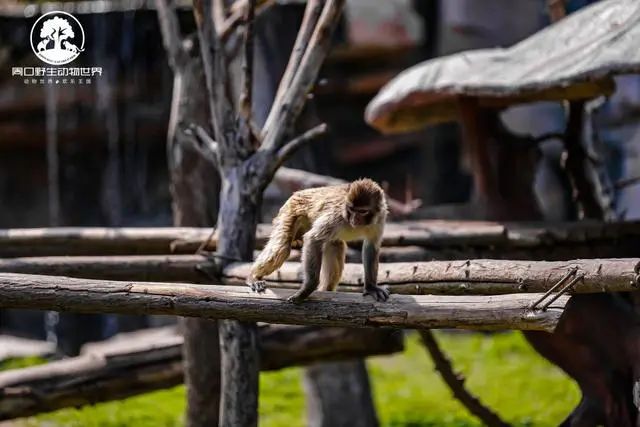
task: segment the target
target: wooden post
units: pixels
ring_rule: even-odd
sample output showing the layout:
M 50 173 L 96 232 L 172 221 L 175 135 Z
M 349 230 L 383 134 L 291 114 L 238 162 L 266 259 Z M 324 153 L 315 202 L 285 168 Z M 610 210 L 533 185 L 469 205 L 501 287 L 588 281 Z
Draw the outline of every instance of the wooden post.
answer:
M 592 182 L 590 181 L 585 164 L 589 160 L 583 142 L 584 112 L 585 101 L 573 101 L 569 103 L 567 124 L 564 137 L 565 153 L 564 166 L 571 182 L 574 194 L 574 198 L 578 206 L 581 211 L 578 216 L 582 218 L 601 219 L 604 217 L 604 210 L 596 198 L 596 193 Z
M 462 140 L 468 157 L 473 177 L 474 187 L 474 195 L 487 209 L 500 210 L 500 197 L 494 168 L 492 167 L 488 149 L 489 141 L 489 136 L 488 125 L 476 98 L 470 97 L 464 97 L 459 100 L 460 120 L 463 136 Z
M 379 425 L 372 399 L 367 369 L 363 360 L 353 361 L 322 363 L 308 367 L 304 373 L 304 387 L 307 399 L 307 427 L 375 427 Z
M 212 134 L 209 149 L 219 168 L 222 182 L 217 234 L 217 255 L 220 268 L 232 261 L 251 261 L 255 244 L 255 234 L 263 191 L 280 165 L 300 146 L 321 133 L 312 130 L 292 140 L 287 140 L 303 107 L 329 49 L 332 35 L 344 5 L 344 0 L 327 0 L 320 4 L 308 3 L 306 8 L 322 10 L 317 22 L 309 22 L 300 29 L 300 34 L 309 34 L 309 38 L 303 49 L 292 56 L 300 55 L 299 61 L 291 59 L 292 81 L 280 83 L 283 92 L 282 101 L 276 100 L 269 115 L 274 118 L 272 123 L 258 130 L 253 118 L 252 85 L 254 77 L 253 69 L 254 25 L 256 0 L 246 1 L 242 50 L 243 65 L 238 86 L 233 84 L 220 31 L 226 14 L 223 0 L 196 0 L 194 4 L 194 14 L 198 30 L 198 37 L 205 75 Z M 258 379 L 259 358 L 257 348 L 256 325 L 241 320 L 222 321 L 220 333 L 222 373 L 222 389 L 220 423 L 221 427 L 252 427 L 257 425 Z M 240 87 L 239 101 L 230 98 L 234 87 Z
M 181 33 L 175 4 L 173 0 L 157 0 L 158 19 L 168 60 L 174 74 L 174 84 L 167 142 L 167 157 L 171 181 L 170 185 L 174 225 L 181 227 L 196 227 L 215 226 L 220 180 L 214 166 L 195 151 L 190 141 L 194 137 L 190 135 L 192 125 L 207 127 L 207 98 L 202 89 L 205 82 L 201 59 L 195 50 L 184 41 Z M 186 426 L 191 427 L 218 426 L 220 394 L 220 360 L 217 321 L 208 319 L 186 318 L 181 320 L 184 333 L 184 374 L 187 393 Z

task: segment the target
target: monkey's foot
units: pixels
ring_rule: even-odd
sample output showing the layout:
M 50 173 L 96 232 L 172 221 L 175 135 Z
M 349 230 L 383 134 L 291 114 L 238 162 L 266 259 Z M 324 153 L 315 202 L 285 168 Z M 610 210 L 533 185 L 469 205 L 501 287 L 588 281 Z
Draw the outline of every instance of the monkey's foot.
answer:
M 294 294 L 287 298 L 286 301 L 290 303 L 297 304 L 301 303 L 304 300 L 301 297 Z
M 288 297 L 286 301 L 292 303 L 297 304 L 301 303 L 309 296 L 310 292 L 302 291 L 304 290 L 300 290 Z
M 262 280 L 258 280 L 253 282 L 247 283 L 250 288 L 253 292 L 260 293 L 261 293 L 265 292 L 266 288 L 266 282 Z
M 364 289 L 363 296 L 372 295 L 377 301 L 382 302 L 386 302 L 390 294 L 389 290 L 385 287 L 375 286 L 375 285 Z

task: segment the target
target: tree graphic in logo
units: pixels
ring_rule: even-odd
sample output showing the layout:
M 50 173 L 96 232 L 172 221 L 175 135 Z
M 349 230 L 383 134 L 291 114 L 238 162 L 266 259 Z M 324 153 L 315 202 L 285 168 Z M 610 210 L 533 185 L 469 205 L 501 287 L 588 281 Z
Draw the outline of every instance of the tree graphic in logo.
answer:
M 68 63 L 76 59 L 84 49 L 84 32 L 82 27 L 77 19 L 68 13 L 59 11 L 54 11 L 43 15 L 36 22 L 32 28 L 31 33 L 31 45 L 34 52 L 42 61 L 52 65 L 60 65 Z

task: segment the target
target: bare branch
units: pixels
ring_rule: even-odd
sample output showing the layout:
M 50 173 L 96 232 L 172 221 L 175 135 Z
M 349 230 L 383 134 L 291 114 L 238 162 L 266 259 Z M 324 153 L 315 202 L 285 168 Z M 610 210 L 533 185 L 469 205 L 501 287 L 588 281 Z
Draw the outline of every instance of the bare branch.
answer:
M 285 162 L 298 148 L 307 143 L 313 140 L 326 133 L 327 129 L 327 125 L 324 123 L 316 126 L 295 138 L 284 145 L 280 149 L 277 154 L 278 162 L 278 166 Z
M 406 216 L 414 212 L 422 206 L 422 199 L 413 199 L 407 202 L 404 202 L 388 197 L 387 200 L 390 212 L 393 216 L 398 217 Z
M 219 167 L 219 148 L 217 144 L 201 126 L 193 126 L 183 133 L 184 138 L 180 141 L 186 144 L 214 166 L 217 170 Z
M 620 190 L 625 188 L 629 186 L 632 186 L 639 183 L 640 181 L 640 176 L 636 176 L 634 177 L 622 179 L 616 182 L 615 182 L 613 186 L 615 190 Z
M 321 175 L 302 170 L 285 167 L 280 167 L 276 173 L 273 182 L 283 191 L 287 193 L 292 193 L 303 189 L 333 185 L 338 185 L 346 183 L 344 180 L 329 176 Z
M 195 126 L 195 130 L 198 141 L 206 147 L 210 151 L 217 155 L 219 151 L 218 143 L 214 141 L 204 128 L 200 126 Z
M 233 143 L 231 136 L 234 125 L 234 118 L 226 88 L 228 82 L 226 62 L 220 40 L 217 35 L 215 26 L 212 16 L 211 0 L 194 0 L 194 16 L 196 21 L 208 95 L 208 103 L 210 110 L 211 122 L 216 140 L 220 143 L 222 154 L 228 150 L 233 149 Z
M 277 110 L 274 113 L 274 125 L 266 129 L 266 134 L 262 149 L 269 151 L 277 151 L 284 142 L 286 135 L 291 132 L 300 113 L 305 103 L 307 95 L 315 82 L 322 64 L 329 50 L 334 30 L 337 25 L 344 6 L 345 0 L 328 0 L 324 8 L 299 67 L 290 86 L 284 96 L 282 103 L 276 106 Z
M 256 0 L 249 0 L 246 12 L 245 24 L 243 58 L 243 77 L 239 105 L 240 103 L 239 112 L 241 117 L 243 117 L 248 126 L 251 127 L 252 117 L 252 94 L 253 74 L 254 40 L 254 32 Z
M 324 6 L 324 2 L 320 0 L 308 0 L 304 16 L 288 63 L 279 85 L 270 111 L 262 130 L 263 137 L 274 121 L 276 113 L 280 111 L 282 107 L 282 101 L 287 90 L 290 86 L 297 71 L 315 27 Z
M 248 5 L 248 0 L 240 0 L 233 3 L 230 16 L 224 21 L 223 25 L 219 28 L 218 33 L 221 40 L 226 41 L 229 37 L 242 21 L 245 15 L 245 11 Z M 256 15 L 258 15 L 267 9 L 275 3 L 275 0 L 258 0 L 256 7 Z
M 274 177 L 274 183 L 287 193 L 291 193 L 303 189 L 324 186 L 345 184 L 347 181 L 337 178 L 329 176 L 321 175 L 302 170 L 283 167 L 280 167 Z M 387 197 L 387 202 L 392 216 L 399 217 L 409 215 L 422 205 L 422 201 L 419 199 L 412 200 L 406 203 L 389 197 Z
M 464 377 L 455 373 L 451 363 L 445 353 L 441 350 L 433 333 L 429 330 L 420 330 L 420 334 L 424 345 L 433 360 L 436 369 L 440 374 L 442 378 L 449 387 L 453 394 L 467 409 L 471 413 L 481 420 L 483 424 L 492 427 L 507 427 L 510 425 L 505 422 L 495 413 L 491 409 L 487 407 L 466 389 L 464 383 Z
M 216 30 L 219 31 L 223 26 L 226 19 L 227 14 L 226 13 L 225 0 L 213 0 L 213 4 L 212 17 Z
M 162 36 L 163 44 L 167 53 L 168 61 L 170 66 L 174 72 L 184 65 L 186 53 L 182 46 L 182 39 L 174 0 L 156 0 L 157 11 L 159 24 Z

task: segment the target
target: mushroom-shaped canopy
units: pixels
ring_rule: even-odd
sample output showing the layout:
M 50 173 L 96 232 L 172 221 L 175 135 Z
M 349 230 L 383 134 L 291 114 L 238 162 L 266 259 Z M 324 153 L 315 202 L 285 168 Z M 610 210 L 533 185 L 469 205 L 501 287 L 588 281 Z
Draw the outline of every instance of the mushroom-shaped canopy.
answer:
M 542 101 L 587 99 L 598 95 L 613 93 L 614 87 L 611 75 L 640 71 L 640 0 L 604 0 L 572 14 L 557 23 L 542 30 L 508 49 L 497 48 L 469 51 L 429 60 L 405 70 L 383 87 L 366 109 L 365 118 L 368 123 L 383 132 L 399 132 L 415 130 L 430 124 L 455 120 L 457 116 L 457 100 L 461 97 L 476 97 L 479 106 L 502 108 L 513 104 Z

